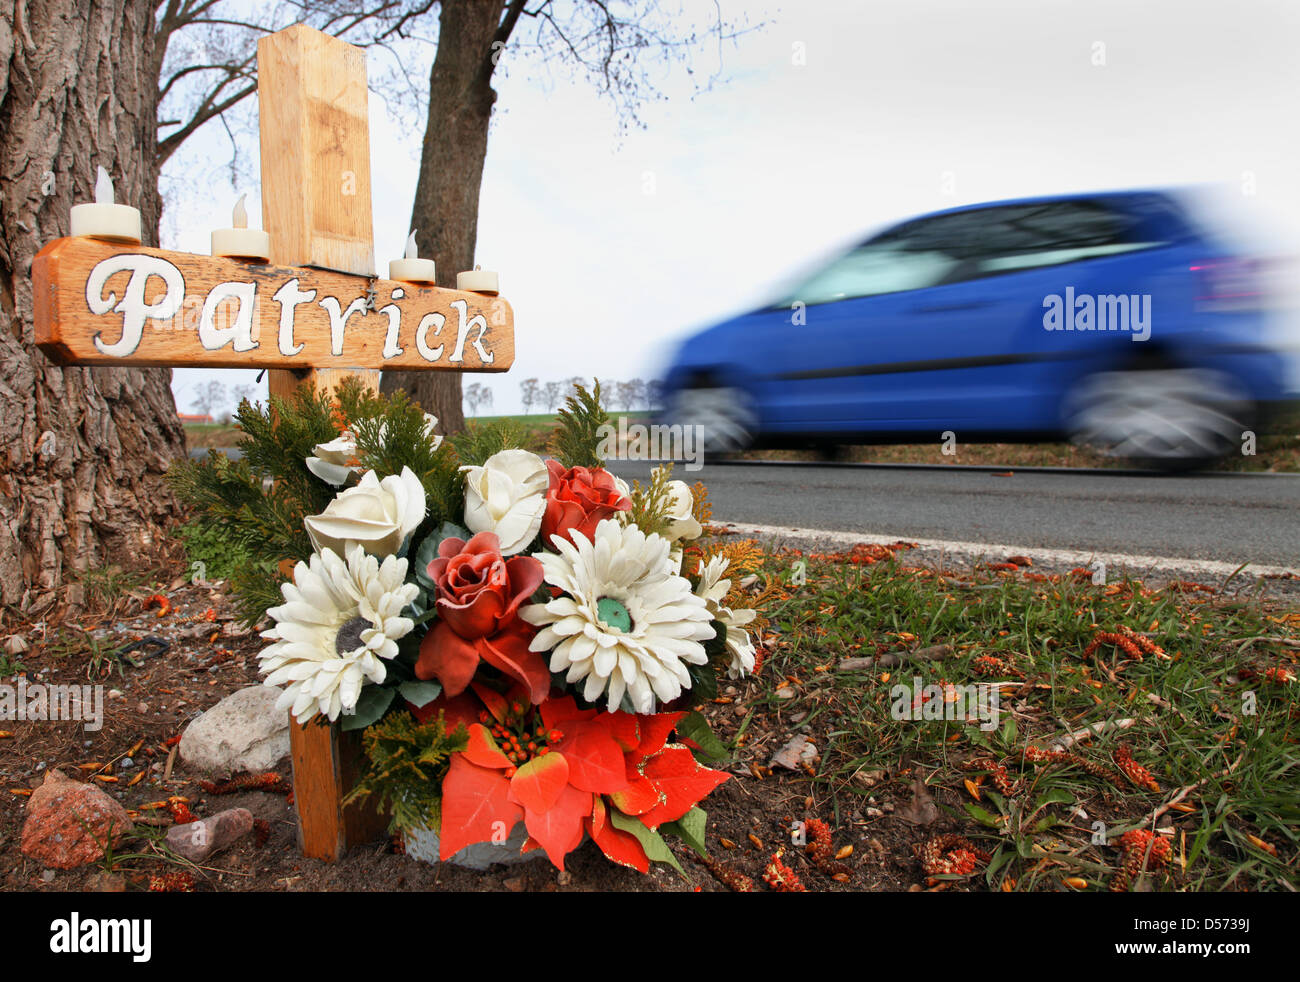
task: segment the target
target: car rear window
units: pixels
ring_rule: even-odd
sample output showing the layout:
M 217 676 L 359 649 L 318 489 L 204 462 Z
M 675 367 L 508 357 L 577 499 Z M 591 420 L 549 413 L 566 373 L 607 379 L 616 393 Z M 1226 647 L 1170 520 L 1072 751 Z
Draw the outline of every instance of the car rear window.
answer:
M 1120 199 L 1079 199 L 987 207 L 923 218 L 901 224 L 837 259 L 811 277 L 776 307 L 798 302 L 813 304 L 905 291 L 1157 247 L 1191 234 L 1176 207 L 1165 197 L 1154 195 L 1128 195 Z
M 1001 206 L 937 216 L 902 225 L 875 241 L 895 241 L 902 247 L 947 254 L 963 264 L 964 279 L 1123 253 L 1165 245 L 1184 232 L 1171 205 L 1157 195 L 1124 198 L 1123 208 L 1101 198 Z

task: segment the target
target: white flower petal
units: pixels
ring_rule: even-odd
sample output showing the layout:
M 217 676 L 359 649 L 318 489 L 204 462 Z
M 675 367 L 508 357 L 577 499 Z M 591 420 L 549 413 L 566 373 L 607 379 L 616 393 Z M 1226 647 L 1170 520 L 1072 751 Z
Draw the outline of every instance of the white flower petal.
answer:
M 565 672 L 568 683 L 583 681 L 582 695 L 594 703 L 604 692 L 610 712 L 616 710 L 626 695 L 638 712 L 654 712 L 656 700 L 674 700 L 691 681 L 684 664 L 706 664 L 708 659 L 701 642 L 714 636 L 707 600 L 692 593 L 690 582 L 668 567 L 669 541 L 658 534 L 647 536 L 634 525 L 625 525 L 617 518 L 599 522 L 591 539 L 575 532 L 571 540 L 553 537 L 556 553 L 538 553 L 546 582 L 569 594 L 550 602 L 523 607 L 521 617 L 541 629 L 529 647 L 535 651 L 553 650 L 549 664 L 552 672 Z M 599 617 L 601 599 L 618 601 L 632 620 L 626 632 Z

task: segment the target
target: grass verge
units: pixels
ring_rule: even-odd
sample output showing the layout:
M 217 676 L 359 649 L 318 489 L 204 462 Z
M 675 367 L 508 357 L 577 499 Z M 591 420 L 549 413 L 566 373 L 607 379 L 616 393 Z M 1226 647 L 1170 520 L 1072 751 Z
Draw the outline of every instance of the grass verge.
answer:
M 1026 569 L 943 574 L 859 549 L 834 556 L 777 555 L 768 567 L 798 571 L 802 586 L 785 585 L 768 608 L 774 640 L 749 705 L 816 739 L 821 754 L 812 787 L 833 802 L 835 825 L 870 824 L 877 797 L 893 792 L 908 800 L 898 814 L 914 821 L 920 858 L 938 858 L 925 882 L 932 888 L 1015 890 L 1295 890 L 1300 849 L 1300 751 L 1297 747 L 1296 659 L 1300 652 L 1300 612 L 1255 590 L 1226 595 L 1211 587 L 1177 582 L 1155 591 L 1134 580 L 1097 587 L 1079 576 L 1045 577 Z M 997 713 L 970 712 L 957 686 L 1000 683 Z M 1150 773 L 1122 773 L 1127 756 Z M 744 731 L 731 741 L 743 759 Z M 1041 750 L 1065 756 L 1034 762 Z M 1134 876 L 1116 875 L 1126 861 Z M 1096 734 L 1069 739 L 1090 726 Z

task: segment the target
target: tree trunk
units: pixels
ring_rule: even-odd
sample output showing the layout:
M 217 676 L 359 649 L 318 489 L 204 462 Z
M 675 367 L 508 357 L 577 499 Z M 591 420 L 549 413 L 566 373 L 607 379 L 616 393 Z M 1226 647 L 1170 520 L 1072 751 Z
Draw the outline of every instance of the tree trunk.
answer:
M 481 180 L 487 148 L 489 125 L 496 94 L 490 83 L 497 53 L 492 43 L 501 21 L 505 0 L 449 0 L 441 5 L 439 40 L 431 72 L 429 108 L 411 224 L 416 230 L 421 254 L 436 259 L 439 286 L 454 287 L 457 272 L 473 268 Z M 386 393 L 403 388 L 426 410 L 439 418 L 441 431 L 452 434 L 464 428 L 461 372 L 384 372 L 381 390 Z
M 74 608 L 80 601 L 79 572 L 111 564 L 134 566 L 153 561 L 166 543 L 161 530 L 177 509 L 163 478 L 170 460 L 184 452 L 184 434 L 175 413 L 168 369 L 59 368 L 33 346 L 31 260 L 42 245 L 67 233 L 71 204 L 93 200 L 96 165 L 103 165 L 114 179 L 117 200 L 141 207 L 146 244 L 156 244 L 160 209 L 155 158 L 157 81 L 154 59 L 154 3 L 143 0 L 21 0 L 0 10 L 0 354 L 0 602 L 38 612 L 64 593 Z

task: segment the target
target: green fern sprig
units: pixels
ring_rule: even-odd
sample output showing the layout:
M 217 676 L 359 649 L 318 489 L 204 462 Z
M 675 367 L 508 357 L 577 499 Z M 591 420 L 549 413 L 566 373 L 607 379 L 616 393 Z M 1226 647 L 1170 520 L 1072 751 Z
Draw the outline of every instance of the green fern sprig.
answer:
M 566 468 L 581 466 L 591 468 L 604 467 L 604 460 L 596 453 L 605 434 L 600 429 L 610 425 L 610 418 L 601 403 L 601 387 L 597 379 L 591 392 L 578 383 L 557 416 L 557 428 L 552 438 L 550 449 L 553 456 Z
M 440 823 L 441 787 L 452 753 L 463 751 L 468 746 L 468 733 L 463 723 L 448 735 L 443 714 L 423 724 L 407 711 L 398 709 L 363 732 L 363 747 L 367 758 L 363 775 L 344 801 L 348 803 L 374 795 L 377 808 L 390 815 L 390 830 L 403 832 L 416 828 L 437 828 Z
M 668 509 L 671 503 L 671 492 L 668 486 L 671 480 L 673 466 L 671 462 L 667 462 L 651 470 L 651 480 L 649 486 L 642 486 L 638 480 L 633 482 L 631 498 L 632 506 L 628 516 L 629 523 L 634 524 L 648 535 L 654 533 L 665 534 L 669 525 Z

